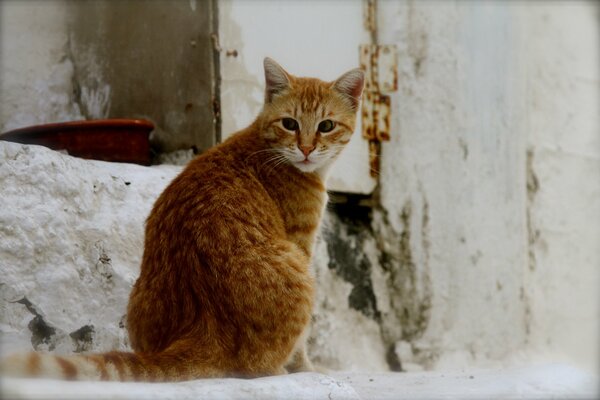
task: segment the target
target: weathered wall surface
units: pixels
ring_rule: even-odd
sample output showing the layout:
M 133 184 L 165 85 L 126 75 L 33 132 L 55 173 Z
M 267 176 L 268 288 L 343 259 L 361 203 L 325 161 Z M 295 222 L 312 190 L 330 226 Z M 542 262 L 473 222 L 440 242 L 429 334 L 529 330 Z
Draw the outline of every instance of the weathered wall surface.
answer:
M 484 4 L 452 2 L 378 2 L 379 44 L 396 44 L 399 50 L 399 91 L 392 96 L 392 141 L 383 145 L 380 202 L 368 222 L 355 229 L 358 208 L 350 211 L 353 218 L 333 227 L 334 234 L 324 235 L 328 244 L 332 281 L 341 280 L 348 285 L 348 306 L 379 325 L 379 335 L 364 335 L 364 341 L 384 349 L 389 366 L 444 368 L 519 358 L 516 354 L 533 347 L 551 357 L 570 353 L 570 360 L 594 369 L 597 352 L 598 294 L 592 285 L 598 283 L 598 225 L 587 221 L 598 221 L 597 197 L 598 141 L 597 9 L 592 3 L 552 4 L 489 2 Z M 261 74 L 244 56 L 278 51 L 279 36 L 268 39 L 269 29 L 255 30 L 238 11 L 249 5 L 229 0 L 221 10 L 223 43 L 222 63 L 224 78 L 223 109 L 236 111 L 224 114 L 223 127 L 239 128 L 259 109 Z M 556 140 L 547 134 L 567 128 L 571 142 L 587 148 L 575 165 L 567 167 L 562 178 L 544 176 L 542 185 L 538 169 L 561 169 L 564 158 L 551 157 L 542 162 L 537 150 Z M 557 216 L 557 205 L 569 211 L 566 203 L 581 204 L 566 220 L 570 230 L 552 243 L 552 256 L 540 238 L 552 223 L 547 218 L 542 222 L 538 215 Z M 556 310 L 574 317 L 581 332 L 576 338 L 560 328 L 565 321 Z M 315 48 L 308 48 L 302 53 L 316 55 L 313 62 L 305 57 L 296 62 L 308 70 L 321 62 Z M 242 103 L 234 92 L 254 93 L 253 101 Z M 570 267 L 569 252 L 578 253 L 578 271 Z M 548 264 L 532 273 L 531 266 L 543 257 Z M 577 302 L 564 302 L 565 295 L 578 291 Z M 335 348 L 335 341 L 321 338 L 319 343 Z M 534 186 L 546 187 L 544 202 Z M 580 228 L 586 231 L 584 241 L 574 232 Z M 350 252 L 350 242 L 365 256 Z M 572 198 L 562 194 L 568 182 Z M 299 49 L 308 42 L 297 36 Z M 256 43 L 273 43 L 273 49 Z M 352 332 L 351 322 L 342 328 Z M 546 343 L 557 342 L 551 351 Z M 553 21 L 563 13 L 563 22 Z
M 393 285 L 397 288 L 393 300 L 395 315 L 383 326 L 389 335 L 408 342 L 419 363 L 438 367 L 453 366 L 491 359 L 504 359 L 526 342 L 526 306 L 522 279 L 527 261 L 525 166 L 525 131 L 518 44 L 520 32 L 514 26 L 515 15 L 506 4 L 438 3 L 381 3 L 380 7 L 380 43 L 396 43 L 399 49 L 399 92 L 393 95 L 392 141 L 383 145 L 381 181 L 381 210 L 377 212 L 374 229 L 383 235 Z
M 539 348 L 547 348 L 564 359 L 577 362 L 600 369 L 600 206 L 600 8 L 598 4 L 576 2 L 541 8 L 529 7 L 529 21 L 523 21 L 529 39 L 525 50 L 527 65 L 528 158 L 529 234 L 530 251 L 527 275 L 530 300 L 530 343 Z
M 82 2 L 32 0 L 27 2 L 8 0 L 1 4 L 2 54 L 0 65 L 3 99 L 0 109 L 0 132 L 39 123 L 60 122 L 79 119 L 124 118 L 143 118 L 151 120 L 156 127 L 151 137 L 153 147 L 160 152 L 192 148 L 201 152 L 217 142 L 218 103 L 216 93 L 216 72 L 218 61 L 214 56 L 214 1 L 160 1 L 144 2 L 139 0 Z
M 32 347 L 38 350 L 55 350 L 60 352 L 119 349 L 128 347 L 123 318 L 131 286 L 137 277 L 143 248 L 143 225 L 154 200 L 180 169 L 170 166 L 148 168 L 129 164 L 115 164 L 77 159 L 37 146 L 29 147 L 0 141 L 0 195 L 3 205 L 0 211 L 0 325 L 2 333 L 2 353 Z
M 80 108 L 73 98 L 74 89 L 73 82 L 74 67 L 72 61 L 66 57 L 68 40 L 66 2 L 37 0 L 22 2 L 9 0 L 0 3 L 0 87 L 2 94 L 0 105 L 0 132 L 33 124 L 79 119 L 83 118 Z
M 124 0 L 116 2 L 69 2 L 69 55 L 75 66 L 75 79 L 78 85 L 77 100 L 92 107 L 81 106 L 87 118 L 117 117 L 122 118 L 140 117 L 152 120 L 156 127 L 152 137 L 154 147 L 160 151 L 171 151 L 193 147 L 202 152 L 217 142 L 214 108 L 217 103 L 215 88 L 216 77 L 213 34 L 214 4 L 213 0 L 195 1 L 182 1 L 156 0 L 149 2 L 137 0 Z
M 400 90 L 393 98 L 392 142 L 384 144 L 381 193 L 382 210 L 376 213 L 374 230 L 383 236 L 398 278 L 397 307 L 406 308 L 410 318 L 386 329 L 390 334 L 408 341 L 419 363 L 440 368 L 514 357 L 518 350 L 534 348 L 547 357 L 565 359 L 598 371 L 598 354 L 600 237 L 600 158 L 598 6 L 593 3 L 459 3 L 380 2 L 380 42 L 398 44 Z M 426 319 L 420 330 L 404 330 L 422 318 Z

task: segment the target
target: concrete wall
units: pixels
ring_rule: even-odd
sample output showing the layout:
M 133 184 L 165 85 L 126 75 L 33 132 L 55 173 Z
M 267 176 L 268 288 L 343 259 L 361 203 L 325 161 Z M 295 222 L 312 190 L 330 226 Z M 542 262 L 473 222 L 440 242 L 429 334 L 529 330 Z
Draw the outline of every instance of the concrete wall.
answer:
M 600 278 L 600 34 L 599 26 L 600 10 L 598 4 L 573 2 L 540 8 L 527 7 L 528 19 L 523 24 L 528 40 L 524 52 L 526 61 L 528 168 L 529 267 L 527 273 L 530 301 L 530 343 L 540 348 L 547 346 L 562 357 L 600 368 L 600 300 L 599 296 Z
M 411 295 L 400 297 L 397 304 L 409 304 L 408 312 L 427 311 L 425 328 L 411 341 L 412 351 L 440 367 L 458 365 L 484 359 L 505 359 L 518 350 L 532 347 L 552 358 L 565 358 L 587 367 L 597 369 L 598 352 L 600 239 L 600 162 L 598 5 L 592 3 L 428 2 L 380 2 L 380 42 L 397 44 L 400 50 L 400 92 L 393 97 L 394 113 L 392 143 L 384 144 L 381 195 L 382 206 L 381 217 L 375 219 L 375 230 L 382 232 L 392 253 L 396 253 L 398 286 Z M 402 237 L 410 234 L 410 262 L 403 261 Z
M 399 340 L 408 341 L 419 362 L 438 367 L 452 366 L 492 359 L 504 359 L 526 343 L 526 300 L 523 296 L 523 276 L 527 262 L 525 147 L 526 135 L 518 42 L 521 34 L 515 24 L 516 14 L 505 3 L 394 3 L 380 2 L 380 43 L 395 43 L 399 48 L 399 92 L 393 96 L 392 142 L 383 145 L 381 185 L 382 210 L 377 211 L 374 230 L 384 234 L 384 250 L 390 254 L 391 284 L 398 288 L 392 299 L 396 316 L 385 329 Z
M 35 1 L 7 1 L 2 3 L 2 52 L 1 77 L 4 101 L 0 110 L 0 131 L 35 124 L 80 119 L 117 118 L 144 118 L 153 121 L 156 127 L 152 135 L 153 147 L 158 151 L 172 151 L 194 147 L 200 152 L 217 143 L 218 108 L 216 72 L 218 60 L 214 58 L 215 6 L 214 1 L 144 1 L 136 0 L 116 1 Z
M 0 104 L 0 132 L 33 124 L 78 119 L 83 119 L 79 105 L 74 102 L 73 97 L 74 87 L 72 78 L 74 73 L 73 63 L 66 57 L 68 39 L 66 2 L 34 0 L 25 2 L 13 1 L 3 1 L 0 5 L 0 82 L 2 100 Z

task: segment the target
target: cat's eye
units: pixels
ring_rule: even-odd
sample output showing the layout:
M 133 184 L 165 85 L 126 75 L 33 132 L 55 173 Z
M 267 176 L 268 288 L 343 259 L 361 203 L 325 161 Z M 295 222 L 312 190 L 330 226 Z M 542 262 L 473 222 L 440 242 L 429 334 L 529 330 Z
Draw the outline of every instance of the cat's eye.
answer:
M 298 122 L 295 120 L 291 118 L 283 118 L 282 121 L 281 121 L 284 128 L 290 131 L 294 131 L 298 129 Z
M 329 132 L 333 130 L 335 126 L 335 124 L 332 120 L 326 119 L 328 120 L 321 121 L 318 126 L 318 130 L 323 133 L 325 133 Z

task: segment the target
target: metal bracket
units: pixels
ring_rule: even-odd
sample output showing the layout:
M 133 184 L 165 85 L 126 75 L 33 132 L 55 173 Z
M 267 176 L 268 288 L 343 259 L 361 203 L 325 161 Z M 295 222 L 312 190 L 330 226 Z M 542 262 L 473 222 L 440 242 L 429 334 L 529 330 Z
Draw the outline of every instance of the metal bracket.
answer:
M 397 62 L 397 49 L 395 45 L 386 45 L 366 44 L 360 46 L 360 64 L 365 73 L 365 86 L 362 103 L 362 136 L 369 141 L 369 151 L 370 173 L 372 177 L 378 177 L 380 168 L 380 158 L 381 143 L 390 140 L 391 97 L 386 94 L 396 91 L 398 87 Z

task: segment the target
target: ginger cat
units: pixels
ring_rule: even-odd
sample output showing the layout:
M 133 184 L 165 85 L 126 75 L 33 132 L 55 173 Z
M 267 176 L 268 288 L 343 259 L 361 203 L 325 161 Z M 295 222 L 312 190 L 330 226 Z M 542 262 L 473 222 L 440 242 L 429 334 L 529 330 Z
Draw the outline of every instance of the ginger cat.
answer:
M 363 73 L 358 69 L 351 70 L 333 82 L 291 76 L 270 58 L 264 60 L 266 83 L 265 103 L 261 112 L 250 126 L 196 158 L 174 179 L 157 200 L 147 220 L 141 273 L 133 288 L 128 305 L 128 331 L 133 351 L 64 356 L 38 353 L 16 354 L 2 361 L 2 374 L 14 376 L 49 377 L 72 380 L 177 381 L 213 377 L 256 377 L 314 369 L 306 356 L 304 337 L 310 321 L 314 294 L 314 281 L 309 269 L 312 249 L 327 198 L 324 181 L 328 169 L 352 135 L 364 81 Z

